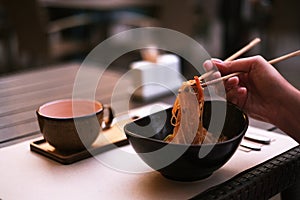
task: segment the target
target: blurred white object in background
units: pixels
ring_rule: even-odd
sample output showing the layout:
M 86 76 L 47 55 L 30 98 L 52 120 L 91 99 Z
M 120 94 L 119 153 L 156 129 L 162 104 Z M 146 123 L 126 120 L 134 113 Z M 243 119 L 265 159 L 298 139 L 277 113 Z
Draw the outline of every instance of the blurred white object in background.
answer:
M 180 60 L 178 56 L 171 54 L 166 54 L 162 55 L 157 55 L 157 62 L 143 61 L 132 62 L 130 66 L 132 78 L 132 84 L 134 91 L 133 96 L 138 99 L 145 100 L 156 98 L 165 94 L 172 93 L 170 92 L 176 93 L 183 81 L 183 78 L 181 74 L 180 67 Z

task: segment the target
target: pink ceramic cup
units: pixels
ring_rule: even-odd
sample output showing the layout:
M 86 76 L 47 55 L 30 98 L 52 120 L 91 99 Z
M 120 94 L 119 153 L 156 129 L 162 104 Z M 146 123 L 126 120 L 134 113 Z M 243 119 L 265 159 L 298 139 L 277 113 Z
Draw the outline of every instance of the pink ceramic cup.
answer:
M 114 117 L 110 106 L 104 106 L 101 102 L 88 100 L 76 99 L 64 99 L 46 103 L 38 108 L 36 112 L 40 129 L 46 141 L 59 151 L 67 152 L 72 151 L 80 151 L 90 147 L 99 135 L 101 130 L 109 128 Z M 105 108 L 108 112 L 106 119 L 103 118 Z

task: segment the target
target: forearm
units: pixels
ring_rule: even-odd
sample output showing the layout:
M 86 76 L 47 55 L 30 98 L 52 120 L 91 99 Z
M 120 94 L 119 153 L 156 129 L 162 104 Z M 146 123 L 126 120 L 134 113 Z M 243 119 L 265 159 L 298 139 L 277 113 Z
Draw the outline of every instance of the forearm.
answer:
M 281 92 L 285 95 L 281 95 L 281 97 L 278 101 L 277 110 L 277 116 L 273 116 L 270 120 L 273 124 L 293 138 L 299 143 L 300 143 L 300 116 L 299 118 L 300 112 L 300 91 L 295 88 L 291 86 Z

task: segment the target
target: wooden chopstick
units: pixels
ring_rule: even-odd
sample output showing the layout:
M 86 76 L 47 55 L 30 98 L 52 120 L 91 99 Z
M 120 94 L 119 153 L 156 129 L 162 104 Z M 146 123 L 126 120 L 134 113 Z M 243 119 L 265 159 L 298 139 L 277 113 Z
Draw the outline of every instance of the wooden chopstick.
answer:
M 205 79 L 211 75 L 215 72 L 215 70 L 211 70 L 201 75 L 199 78 L 200 81 Z
M 225 76 L 217 78 L 207 82 L 201 84 L 202 87 L 206 87 L 210 85 L 215 84 L 228 79 L 234 76 L 236 76 L 242 73 L 245 73 L 243 72 L 234 72 L 236 73 L 229 74 Z M 300 50 L 298 50 L 293 52 L 268 61 L 268 63 L 273 64 L 277 63 L 278 62 L 282 61 L 295 56 L 299 56 L 300 54 Z
M 295 51 L 285 55 L 279 57 L 271 60 L 267 62 L 271 63 L 269 64 L 274 64 L 281 61 L 295 56 L 299 56 L 300 54 L 300 50 L 296 50 L 298 51 Z
M 260 38 L 256 38 L 254 39 L 244 47 L 229 57 L 224 61 L 230 61 L 234 60 L 243 54 L 247 51 L 249 50 L 261 41 L 261 39 Z
M 260 38 L 256 38 L 254 39 L 241 49 L 226 59 L 225 61 L 231 61 L 237 58 L 244 53 L 252 48 L 262 40 Z M 208 77 L 216 71 L 210 70 L 212 71 L 209 71 L 203 74 L 199 77 L 199 80 L 202 80 Z
M 243 72 L 234 72 L 236 73 L 232 73 L 225 76 L 220 77 L 216 79 L 210 80 L 212 81 L 208 81 L 206 82 L 201 84 L 202 87 L 207 87 L 207 86 L 215 84 L 228 79 L 234 76 L 236 76 L 242 73 L 245 73 Z

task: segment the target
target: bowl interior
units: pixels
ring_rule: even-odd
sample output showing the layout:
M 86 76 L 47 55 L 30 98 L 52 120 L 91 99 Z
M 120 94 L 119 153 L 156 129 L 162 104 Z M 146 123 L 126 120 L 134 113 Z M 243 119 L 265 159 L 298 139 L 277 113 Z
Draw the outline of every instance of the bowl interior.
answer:
M 232 104 L 221 101 L 206 101 L 204 105 L 203 118 L 203 126 L 213 134 L 220 134 L 221 131 L 229 140 L 243 133 L 244 129 L 247 129 L 248 125 L 248 118 L 239 108 Z M 169 134 L 173 132 L 173 125 L 169 122 L 171 121 L 172 113 L 171 112 L 172 108 L 168 108 L 168 109 L 161 111 L 137 120 L 131 123 L 127 124 L 125 129 L 126 133 L 136 137 L 144 137 L 150 139 L 158 140 L 158 142 L 164 142 L 165 137 Z

